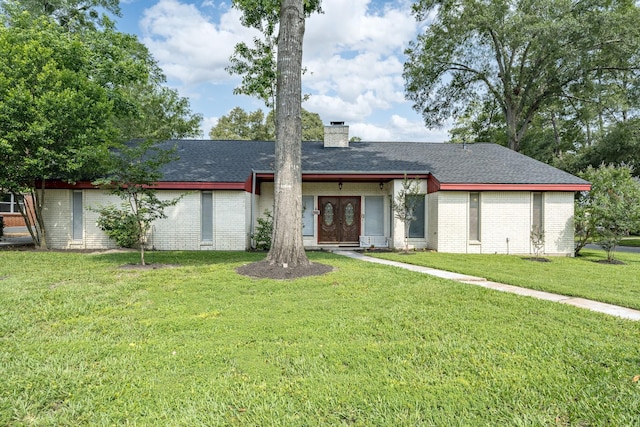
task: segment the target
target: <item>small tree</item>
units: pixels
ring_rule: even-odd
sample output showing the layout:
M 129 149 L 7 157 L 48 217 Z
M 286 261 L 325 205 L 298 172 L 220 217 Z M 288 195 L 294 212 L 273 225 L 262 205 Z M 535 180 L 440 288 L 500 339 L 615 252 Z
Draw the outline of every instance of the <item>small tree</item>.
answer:
M 632 176 L 632 169 L 627 166 L 616 167 L 612 165 L 603 165 L 596 169 L 590 167 L 580 176 L 590 182 L 592 186 L 591 191 L 580 193 L 577 198 L 575 209 L 576 243 L 575 254 L 578 255 L 580 250 L 589 242 L 594 242 L 601 246 L 607 253 L 607 258 L 609 262 L 614 260 L 615 249 L 623 237 L 640 226 L 640 185 Z
M 534 253 L 536 258 L 540 258 L 543 249 L 545 244 L 545 234 L 543 229 L 538 225 L 533 225 L 530 234 L 530 240 L 534 249 Z
M 408 253 L 408 244 L 409 232 L 411 224 L 416 218 L 415 213 L 416 208 L 422 199 L 420 197 L 420 182 L 419 178 L 409 179 L 406 174 L 402 182 L 402 186 L 392 203 L 395 217 L 404 223 L 404 241 L 405 245 L 404 250 Z
M 257 218 L 258 226 L 256 227 L 256 231 L 253 236 L 252 236 L 254 240 L 256 245 L 256 249 L 261 250 L 269 250 L 271 247 L 271 242 L 273 231 L 273 216 L 269 210 L 264 210 L 264 217 Z
M 124 146 L 114 154 L 112 160 L 113 166 L 111 175 L 94 183 L 110 190 L 112 194 L 119 196 L 124 202 L 120 209 L 114 206 L 102 207 L 97 210 L 101 215 L 98 224 L 104 231 L 120 245 L 125 246 L 134 242 L 140 250 L 141 264 L 145 265 L 145 249 L 150 229 L 155 220 L 167 218 L 164 211 L 167 207 L 177 204 L 182 196 L 168 200 L 160 200 L 157 196 L 157 190 L 153 188 L 155 184 L 161 176 L 160 168 L 174 159 L 174 150 L 161 149 L 152 142 L 147 141 L 128 146 Z

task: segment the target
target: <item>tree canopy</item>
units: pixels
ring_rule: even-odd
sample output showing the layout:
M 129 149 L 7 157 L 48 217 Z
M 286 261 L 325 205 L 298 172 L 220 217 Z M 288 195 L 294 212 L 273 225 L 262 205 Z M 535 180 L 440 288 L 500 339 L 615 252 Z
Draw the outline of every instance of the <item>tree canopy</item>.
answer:
M 0 187 L 16 194 L 29 193 L 35 198 L 36 214 L 41 213 L 43 194 L 34 192 L 37 180 L 65 178 L 70 180 L 77 179 L 87 164 L 98 164 L 100 157 L 106 156 L 108 144 L 116 133 L 110 122 L 112 105 L 108 92 L 99 82 L 89 76 L 95 53 L 75 35 L 67 32 L 46 18 L 33 21 L 24 15 L 9 27 L 0 25 L 0 95 L 0 163 L 4 164 L 0 175 Z M 38 231 L 34 236 L 36 243 L 47 247 L 42 217 L 38 215 Z
M 240 140 L 271 141 L 275 141 L 275 114 L 271 110 L 266 117 L 261 109 L 251 112 L 246 112 L 241 107 L 236 107 L 227 115 L 221 117 L 216 125 L 210 130 L 209 137 L 216 140 Z M 319 141 L 323 139 L 324 135 L 324 126 L 320 117 L 317 113 L 312 113 L 302 108 L 301 112 L 302 128 L 302 141 Z
M 15 194 L 30 194 L 34 201 L 35 219 L 27 217 L 27 224 L 36 244 L 46 248 L 46 233 L 43 212 L 46 179 L 58 179 L 72 182 L 81 179 L 91 179 L 107 172 L 109 149 L 132 138 L 155 139 L 196 135 L 201 117 L 189 111 L 188 102 L 172 90 L 163 88 L 164 76 L 146 48 L 133 36 L 116 32 L 110 27 L 98 30 L 90 26 L 76 30 L 62 25 L 54 17 L 42 15 L 35 17 L 27 11 L 3 15 L 0 27 L 0 107 L 0 161 L 4 166 L 0 172 L 0 188 Z
M 243 42 L 238 43 L 230 60 L 231 65 L 226 69 L 229 73 L 241 76 L 241 84 L 234 89 L 234 93 L 257 97 L 264 102 L 267 109 L 274 109 L 276 101 L 277 81 L 277 60 L 276 56 L 278 40 L 276 31 L 280 20 L 281 4 L 280 0 L 233 0 L 233 6 L 242 12 L 241 20 L 244 26 L 257 29 L 261 32 L 262 38 L 254 37 L 252 46 Z M 316 12 L 321 12 L 321 0 L 303 0 L 303 12 L 305 17 Z
M 591 191 L 579 193 L 576 202 L 575 216 L 576 234 L 576 255 L 588 242 L 594 242 L 606 249 L 609 262 L 613 260 L 615 249 L 621 239 L 632 231 L 640 230 L 640 183 L 632 177 L 630 168 L 625 166 L 602 165 L 598 168 L 588 167 L 580 176 L 592 183 Z
M 450 119 L 464 116 L 495 117 L 492 111 L 499 111 L 501 119 L 494 122 L 496 130 L 506 135 L 507 146 L 519 152 L 529 130 L 538 113 L 557 111 L 559 107 L 575 117 L 598 116 L 604 120 L 624 117 L 638 105 L 637 91 L 628 90 L 639 85 L 640 11 L 634 0 L 595 0 L 586 2 L 566 0 L 419 0 L 413 6 L 414 15 L 426 24 L 425 31 L 407 49 L 408 58 L 404 70 L 407 97 L 414 102 L 414 108 L 422 114 L 427 126 L 438 126 Z
M 93 30 L 106 27 L 113 28 L 113 22 L 109 15 L 119 17 L 121 13 L 119 4 L 119 0 L 2 0 L 0 4 L 0 11 L 4 14 L 13 18 L 25 12 L 35 17 L 48 16 L 52 18 L 62 27 L 70 31 Z

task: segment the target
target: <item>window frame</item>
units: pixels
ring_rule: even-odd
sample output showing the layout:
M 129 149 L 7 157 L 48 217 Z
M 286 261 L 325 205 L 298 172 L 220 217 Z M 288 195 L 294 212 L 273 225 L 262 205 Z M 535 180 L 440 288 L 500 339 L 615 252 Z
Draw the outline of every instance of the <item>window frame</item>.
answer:
M 9 197 L 9 200 L 7 201 L 0 199 L 0 206 L 8 206 L 10 210 L 6 211 L 0 209 L 0 214 L 20 214 L 20 210 L 18 204 L 24 205 L 24 197 L 20 196 L 16 198 L 13 193 L 0 193 L 0 197 L 7 196 Z
M 82 190 L 73 190 L 72 193 L 71 202 L 72 216 L 71 233 L 72 241 L 77 242 L 82 242 L 84 239 L 84 210 L 83 206 L 84 202 L 84 195 Z
M 541 192 L 531 192 L 531 228 L 533 232 L 534 227 L 539 226 L 539 231 L 544 232 L 545 225 L 544 220 L 544 194 Z M 536 201 L 537 197 L 539 201 L 539 206 L 536 206 Z
M 365 196 L 364 199 L 365 210 L 364 215 L 364 235 L 371 236 L 385 236 L 385 224 L 384 220 L 385 212 L 384 205 L 385 201 L 384 196 L 379 196 Z M 379 203 L 380 211 L 375 213 L 380 215 L 379 220 L 374 224 L 370 222 L 371 216 L 371 212 L 368 212 L 374 208 L 373 204 L 370 207 L 369 202 L 373 203 L 374 199 L 376 201 L 376 207 L 378 207 L 377 203 Z M 374 226 L 379 229 L 372 232 L 368 229 Z
M 407 235 L 409 239 L 424 239 L 426 235 L 426 198 L 425 194 L 419 194 L 415 195 L 408 195 L 405 197 L 415 197 L 421 200 L 421 204 L 420 201 L 413 206 L 420 209 L 414 209 L 413 215 L 417 218 L 410 222 L 409 229 Z M 421 234 L 418 230 L 417 234 L 414 228 L 416 223 L 421 223 Z M 422 215 L 416 215 L 416 210 L 421 211 Z M 412 236 L 412 229 L 414 229 L 414 233 Z
M 303 237 L 313 237 L 315 234 L 315 222 L 314 217 L 315 197 L 311 195 L 302 195 L 302 231 Z
M 468 202 L 468 222 L 467 226 L 468 234 L 468 238 L 469 242 L 474 243 L 481 243 L 481 192 L 470 192 Z M 474 195 L 476 200 L 474 201 Z
M 213 209 L 213 191 L 201 191 L 200 198 L 200 241 L 204 243 L 211 244 L 213 243 L 214 230 Z M 208 211 L 205 210 L 207 207 Z

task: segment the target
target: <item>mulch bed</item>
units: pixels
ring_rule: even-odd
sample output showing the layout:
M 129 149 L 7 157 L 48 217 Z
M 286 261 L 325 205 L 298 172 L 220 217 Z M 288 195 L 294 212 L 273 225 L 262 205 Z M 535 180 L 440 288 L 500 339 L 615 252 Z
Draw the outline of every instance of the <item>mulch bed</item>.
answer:
M 236 273 L 254 278 L 260 278 L 281 280 L 294 279 L 303 277 L 323 275 L 329 272 L 333 271 L 333 267 L 328 265 L 317 263 L 311 263 L 310 265 L 289 267 L 285 268 L 279 265 L 272 265 L 267 261 L 263 260 L 258 262 L 244 265 L 236 269 Z

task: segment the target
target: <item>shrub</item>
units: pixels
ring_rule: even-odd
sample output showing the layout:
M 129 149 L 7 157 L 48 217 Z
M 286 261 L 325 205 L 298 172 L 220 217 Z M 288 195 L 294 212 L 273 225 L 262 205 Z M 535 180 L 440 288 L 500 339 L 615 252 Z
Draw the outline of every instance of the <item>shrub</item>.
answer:
M 263 250 L 269 250 L 271 247 L 271 242 L 273 230 L 273 217 L 271 211 L 265 210 L 263 216 L 257 219 L 258 224 L 256 228 L 256 232 L 251 236 L 255 241 L 256 249 Z
M 138 246 L 140 239 L 139 232 L 139 228 L 137 224 L 135 215 L 129 211 L 120 209 L 113 205 L 109 205 L 96 210 L 100 215 L 97 221 L 97 226 L 106 233 L 108 237 L 114 241 L 119 247 L 130 248 L 134 248 Z

